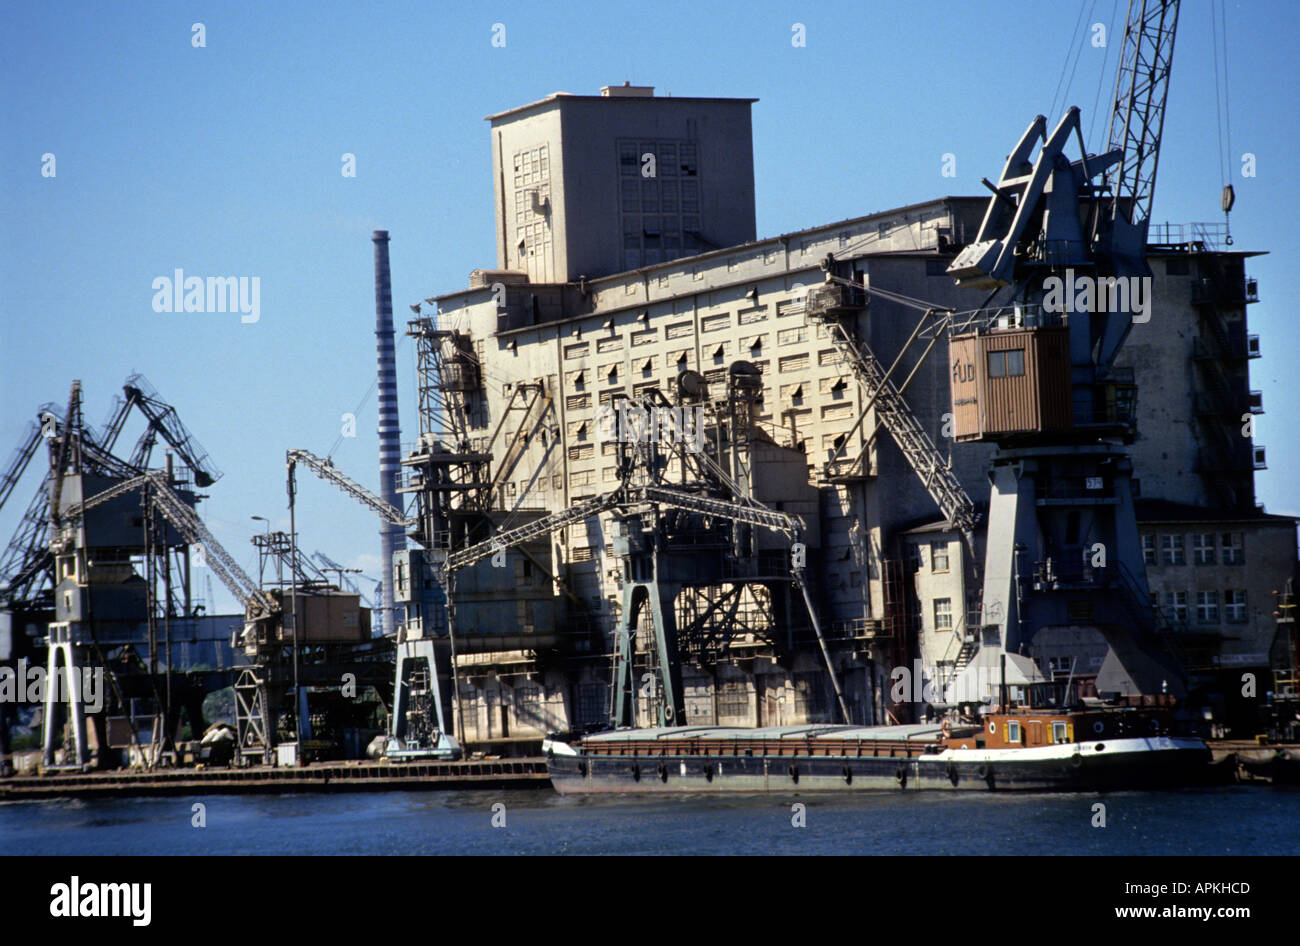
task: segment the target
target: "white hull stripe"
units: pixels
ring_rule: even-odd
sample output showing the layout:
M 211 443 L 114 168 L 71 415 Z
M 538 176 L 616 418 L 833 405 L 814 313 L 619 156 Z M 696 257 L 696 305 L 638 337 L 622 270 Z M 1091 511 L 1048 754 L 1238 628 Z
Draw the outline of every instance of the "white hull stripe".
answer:
M 1133 754 L 1156 753 L 1183 750 L 1197 751 L 1206 749 L 1203 740 L 1192 738 L 1157 737 L 1153 738 L 1125 738 L 1079 743 L 1067 743 L 1040 747 L 997 749 L 947 749 L 937 754 L 919 756 L 917 761 L 923 764 L 945 764 L 949 762 L 982 763 L 1004 762 L 1067 761 L 1076 756 L 1099 759 L 1118 754 Z

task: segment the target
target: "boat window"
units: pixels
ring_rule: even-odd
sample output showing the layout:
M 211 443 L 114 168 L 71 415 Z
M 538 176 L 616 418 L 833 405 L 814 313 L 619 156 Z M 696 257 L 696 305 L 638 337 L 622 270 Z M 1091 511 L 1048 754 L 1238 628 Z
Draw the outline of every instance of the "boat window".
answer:
M 1008 721 L 1007 726 L 1007 738 L 1008 742 L 1017 744 L 1021 742 L 1021 727 L 1019 721 Z
M 1054 722 L 1052 725 L 1052 735 L 1053 743 L 1065 743 L 1069 742 L 1066 722 Z

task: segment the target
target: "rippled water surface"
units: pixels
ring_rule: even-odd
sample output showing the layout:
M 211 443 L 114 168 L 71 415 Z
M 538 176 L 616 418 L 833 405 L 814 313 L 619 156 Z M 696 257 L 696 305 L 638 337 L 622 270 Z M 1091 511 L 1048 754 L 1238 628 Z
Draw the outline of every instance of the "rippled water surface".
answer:
M 1297 854 L 1300 850 L 1300 789 L 1231 787 L 1212 790 L 1052 795 L 888 793 L 841 796 L 693 796 L 649 799 L 561 797 L 549 791 L 429 792 L 46 801 L 0 804 L 0 854 L 196 854 L 731 854 L 1112 854 L 1217 855 Z M 193 827 L 195 803 L 205 805 L 206 827 Z M 1105 827 L 1094 827 L 1096 803 L 1105 804 Z

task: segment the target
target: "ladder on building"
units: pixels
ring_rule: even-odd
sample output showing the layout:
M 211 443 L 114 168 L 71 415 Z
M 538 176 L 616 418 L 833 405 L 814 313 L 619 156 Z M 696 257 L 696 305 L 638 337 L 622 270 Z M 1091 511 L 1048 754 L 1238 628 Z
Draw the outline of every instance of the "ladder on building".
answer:
M 874 406 L 880 422 L 889 432 L 908 463 L 936 503 L 950 527 L 961 532 L 969 548 L 973 548 L 973 532 L 976 520 L 973 502 L 931 439 L 922 428 L 903 397 L 867 346 L 854 341 L 841 321 L 825 310 L 809 304 L 808 315 L 823 325 L 841 357 L 851 368 L 868 402 L 863 411 Z

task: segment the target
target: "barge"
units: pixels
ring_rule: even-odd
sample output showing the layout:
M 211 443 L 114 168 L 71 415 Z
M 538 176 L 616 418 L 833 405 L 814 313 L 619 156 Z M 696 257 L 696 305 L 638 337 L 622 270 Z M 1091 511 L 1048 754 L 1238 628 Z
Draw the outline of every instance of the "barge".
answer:
M 544 743 L 552 783 L 561 794 L 831 792 L 930 789 L 948 791 L 1092 791 L 1178 787 L 1214 781 L 1210 750 L 1201 738 L 1174 735 L 1167 713 L 1124 709 L 1075 712 L 995 712 L 969 724 L 927 723 L 887 726 L 803 725 L 762 728 L 732 727 L 673 727 L 611 730 L 568 741 L 552 738 Z

